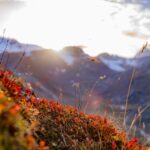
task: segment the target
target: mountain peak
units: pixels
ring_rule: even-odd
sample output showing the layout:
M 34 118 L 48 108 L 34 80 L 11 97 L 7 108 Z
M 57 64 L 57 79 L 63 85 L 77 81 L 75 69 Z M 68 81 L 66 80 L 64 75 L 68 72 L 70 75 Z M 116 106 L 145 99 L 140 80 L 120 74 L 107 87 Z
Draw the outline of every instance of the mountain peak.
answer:
M 84 52 L 81 46 L 67 46 L 62 49 L 62 53 L 67 53 L 75 57 L 80 57 L 83 53 L 84 55 Z

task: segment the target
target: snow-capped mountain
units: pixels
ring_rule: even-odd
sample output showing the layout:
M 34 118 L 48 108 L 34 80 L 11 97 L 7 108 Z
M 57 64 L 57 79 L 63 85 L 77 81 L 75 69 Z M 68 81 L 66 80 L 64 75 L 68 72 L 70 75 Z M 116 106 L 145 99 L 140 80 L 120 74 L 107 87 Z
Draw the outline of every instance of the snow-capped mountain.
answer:
M 30 54 L 32 50 L 37 50 L 42 49 L 42 47 L 35 45 L 31 44 L 27 44 L 21 43 L 14 39 L 6 38 L 2 38 L 1 36 L 0 41 L 0 52 L 7 51 L 11 52 L 15 52 L 26 51 L 24 52 L 28 55 Z
M 106 54 L 100 54 L 98 58 L 113 71 L 113 70 L 118 72 L 122 72 L 127 71 L 127 70 L 132 68 L 133 67 L 137 67 L 136 59 L 132 58 L 128 59 L 126 59 L 122 57 L 115 56 Z

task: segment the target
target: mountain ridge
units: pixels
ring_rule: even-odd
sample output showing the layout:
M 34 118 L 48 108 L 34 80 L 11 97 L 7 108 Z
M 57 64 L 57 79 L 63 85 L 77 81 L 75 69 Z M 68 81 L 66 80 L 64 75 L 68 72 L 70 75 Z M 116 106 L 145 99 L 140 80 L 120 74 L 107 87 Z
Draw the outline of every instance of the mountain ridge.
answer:
M 63 52 L 59 52 L 49 49 L 40 49 L 35 51 L 31 51 L 30 55 L 23 55 L 23 51 L 19 52 L 15 52 L 11 51 L 9 52 L 5 51 L 5 54 L 3 58 L 2 64 L 26 80 L 32 84 L 34 91 L 36 95 L 42 97 L 58 99 L 64 103 L 69 105 L 78 106 L 82 110 L 86 105 L 86 111 L 89 113 L 102 113 L 100 110 L 106 111 L 112 115 L 113 110 L 115 114 L 124 112 L 125 101 L 127 92 L 133 69 L 135 69 L 135 74 L 132 85 L 131 90 L 129 97 L 129 104 L 128 115 L 130 119 L 128 121 L 129 125 L 135 114 L 137 114 L 138 107 L 145 107 L 149 101 L 150 95 L 150 82 L 149 78 L 150 74 L 149 67 L 150 63 L 149 54 L 149 50 L 145 50 L 145 53 L 141 54 L 137 57 L 128 59 L 117 56 L 106 54 L 101 54 L 96 57 L 92 57 L 86 54 L 79 48 L 75 46 L 68 47 L 64 54 Z M 146 131 L 145 133 L 149 133 L 150 124 L 149 119 L 149 107 L 144 113 L 141 122 L 143 123 L 147 123 Z M 70 49 L 74 50 L 70 54 Z M 136 128 L 141 128 L 138 124 Z M 76 49 L 78 49 L 76 54 L 75 55 Z M 22 58 L 20 63 L 20 58 Z M 14 67 L 18 64 L 16 68 Z M 77 104 L 80 102 L 80 105 Z

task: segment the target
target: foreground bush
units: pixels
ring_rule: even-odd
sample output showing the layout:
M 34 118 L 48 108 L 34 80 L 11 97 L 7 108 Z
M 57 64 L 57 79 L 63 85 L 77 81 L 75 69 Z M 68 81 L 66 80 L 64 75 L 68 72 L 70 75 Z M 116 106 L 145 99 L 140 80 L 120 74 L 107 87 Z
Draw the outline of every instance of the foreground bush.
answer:
M 31 150 L 35 149 L 35 141 L 31 134 L 30 128 L 29 130 L 28 127 L 28 123 L 26 120 L 25 121 L 20 113 L 20 111 L 21 109 L 19 105 L 14 103 L 10 98 L 6 97 L 2 91 L 0 93 L 0 150 Z
M 0 130 L 3 130 L 0 133 L 0 150 L 3 149 L 22 150 L 26 149 L 28 150 L 32 149 L 43 150 L 56 150 L 94 150 L 144 150 L 149 149 L 138 144 L 138 141 L 135 137 L 128 141 L 125 133 L 121 131 L 116 129 L 114 124 L 107 119 L 106 117 L 102 117 L 94 115 L 88 115 L 82 112 L 79 112 L 77 109 L 70 106 L 64 106 L 53 100 L 49 101 L 45 99 L 40 99 L 35 97 L 31 89 L 26 86 L 23 82 L 19 81 L 11 72 L 1 69 L 0 74 L 0 85 L 3 95 L 0 99 L 0 121 L 2 122 L 0 125 Z

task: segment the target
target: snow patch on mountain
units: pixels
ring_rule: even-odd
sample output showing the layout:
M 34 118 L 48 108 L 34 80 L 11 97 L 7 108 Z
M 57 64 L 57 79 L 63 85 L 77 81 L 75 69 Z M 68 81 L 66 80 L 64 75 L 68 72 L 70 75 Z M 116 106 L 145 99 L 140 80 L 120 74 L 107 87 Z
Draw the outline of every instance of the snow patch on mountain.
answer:
M 101 61 L 106 65 L 112 70 L 119 72 L 123 72 L 127 70 L 122 66 L 123 62 L 122 60 L 110 60 L 103 58 L 101 58 Z
M 31 53 L 31 51 L 36 50 L 43 49 L 39 46 L 38 46 L 31 44 L 25 44 L 21 43 L 14 39 L 0 38 L 0 52 L 6 51 L 11 52 L 18 52 L 25 51 L 26 56 L 27 55 L 30 55 Z
M 72 65 L 74 62 L 74 58 L 71 54 L 67 53 L 63 53 L 62 55 L 61 53 L 61 56 L 65 62 L 69 65 Z
M 137 64 L 136 60 L 131 59 L 133 60 L 128 60 L 128 58 L 125 62 L 125 64 L 132 67 L 136 67 L 137 65 Z

